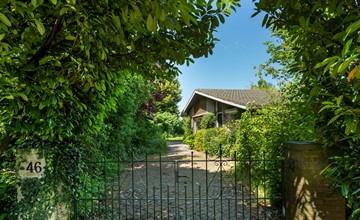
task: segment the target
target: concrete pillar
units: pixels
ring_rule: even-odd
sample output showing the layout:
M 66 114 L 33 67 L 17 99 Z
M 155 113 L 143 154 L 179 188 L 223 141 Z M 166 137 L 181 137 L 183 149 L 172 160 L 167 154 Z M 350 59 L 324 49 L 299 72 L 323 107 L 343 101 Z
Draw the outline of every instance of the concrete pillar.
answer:
M 45 178 L 45 172 L 46 162 L 45 157 L 40 157 L 37 149 L 32 149 L 29 151 L 21 151 L 17 156 L 18 175 L 20 183 L 26 179 L 33 178 L 39 179 Z M 48 219 L 51 220 L 64 220 L 68 219 L 69 210 L 67 209 L 67 205 L 64 203 L 60 203 L 53 207 L 53 211 Z M 24 193 L 27 189 L 20 186 L 17 186 L 17 202 L 20 203 L 24 199 L 26 200 L 28 198 L 24 198 Z M 31 213 L 39 212 L 36 210 L 35 204 L 31 204 L 34 205 L 33 209 L 27 210 L 27 213 L 21 213 L 19 220 L 24 219 L 31 219 Z M 62 194 L 62 190 L 60 184 L 59 187 L 51 193 L 53 198 Z M 40 185 L 36 186 L 40 188 L 41 181 L 37 181 L 35 182 Z
M 296 219 L 303 220 L 345 220 L 345 201 L 341 194 L 333 191 L 333 190 L 330 186 L 332 180 L 326 179 L 319 174 L 328 164 L 328 158 L 332 155 L 339 154 L 339 151 L 325 151 L 322 146 L 311 142 L 284 142 L 285 150 L 284 188 L 284 200 L 286 219 L 292 220 Z

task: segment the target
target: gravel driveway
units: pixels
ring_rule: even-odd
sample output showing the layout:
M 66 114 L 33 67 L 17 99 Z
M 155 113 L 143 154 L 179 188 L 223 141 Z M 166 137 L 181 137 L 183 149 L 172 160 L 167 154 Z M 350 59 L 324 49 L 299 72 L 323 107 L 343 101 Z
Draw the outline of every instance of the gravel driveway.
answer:
M 202 152 L 191 150 L 181 142 L 168 142 L 169 150 L 164 156 L 152 156 L 145 159 L 132 159 L 127 161 L 99 162 L 94 165 L 103 167 L 104 177 L 99 177 L 96 181 L 103 180 L 103 187 L 96 188 L 92 183 L 85 182 L 80 184 L 81 193 L 77 204 L 83 211 L 78 219 L 125 220 L 133 219 L 142 220 L 172 219 L 177 220 L 187 219 L 192 220 L 198 219 L 211 220 L 228 220 L 239 219 L 244 220 L 261 219 L 282 219 L 274 216 L 276 212 L 269 206 L 269 200 L 258 198 L 259 190 L 250 187 L 249 181 L 241 180 L 234 171 L 234 162 L 226 158 L 213 158 Z M 111 173 L 110 177 L 107 177 L 107 173 Z M 236 162 L 246 162 L 246 160 Z
M 224 158 L 220 162 L 219 158 L 212 158 L 205 155 L 205 153 L 191 150 L 186 145 L 181 142 L 169 142 L 169 151 L 163 156 L 153 156 L 144 161 L 135 162 L 121 173 L 120 182 L 118 191 L 111 194 L 120 194 L 120 199 L 112 203 L 112 207 L 117 207 L 119 218 L 111 218 L 115 219 L 216 219 L 272 219 L 272 212 L 268 206 L 266 206 L 266 201 L 262 202 L 256 199 L 253 192 L 249 190 L 247 186 L 240 181 L 236 180 L 232 172 L 235 163 Z

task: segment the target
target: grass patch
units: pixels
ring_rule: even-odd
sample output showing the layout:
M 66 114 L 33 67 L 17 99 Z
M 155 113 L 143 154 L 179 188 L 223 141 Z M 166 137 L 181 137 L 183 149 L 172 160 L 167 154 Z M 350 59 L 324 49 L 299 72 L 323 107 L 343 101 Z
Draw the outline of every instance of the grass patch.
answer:
M 183 140 L 183 136 L 178 136 L 176 137 L 171 137 L 167 138 L 167 141 L 182 141 Z

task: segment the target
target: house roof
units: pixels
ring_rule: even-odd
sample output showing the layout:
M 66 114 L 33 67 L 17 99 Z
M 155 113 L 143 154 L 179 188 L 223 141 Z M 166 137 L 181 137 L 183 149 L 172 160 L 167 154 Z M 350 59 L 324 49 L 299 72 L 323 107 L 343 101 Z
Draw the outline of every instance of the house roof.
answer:
M 188 101 L 184 109 L 181 114 L 183 117 L 197 101 L 201 97 L 206 97 L 226 104 L 243 109 L 247 109 L 247 104 L 251 103 L 257 107 L 259 107 L 264 104 L 271 100 L 271 93 L 266 90 L 248 90 L 226 89 L 196 89 Z

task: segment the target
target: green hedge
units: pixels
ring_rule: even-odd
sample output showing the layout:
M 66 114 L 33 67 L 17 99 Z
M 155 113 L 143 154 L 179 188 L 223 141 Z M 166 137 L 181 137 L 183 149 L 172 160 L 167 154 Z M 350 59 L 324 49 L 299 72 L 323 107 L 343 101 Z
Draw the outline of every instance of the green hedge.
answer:
M 260 188 L 267 197 L 275 197 L 281 193 L 281 161 L 283 154 L 283 141 L 296 140 L 300 141 L 309 140 L 314 140 L 314 131 L 311 116 L 307 118 L 301 117 L 293 112 L 291 108 L 279 104 L 266 106 L 261 109 L 247 111 L 242 114 L 241 118 L 232 123 L 228 124 L 223 128 L 199 129 L 195 135 L 193 148 L 200 151 L 219 156 L 219 146 L 222 145 L 222 155 L 226 157 L 232 157 L 236 153 L 238 161 L 244 161 L 237 163 L 237 170 L 239 177 L 247 181 L 250 173 L 252 180 L 252 186 Z M 250 164 L 243 162 L 250 158 L 257 162 Z M 272 160 L 264 160 L 264 156 L 267 159 Z
M 212 128 L 208 129 L 202 129 L 198 130 L 196 134 L 195 133 L 194 148 L 196 150 L 207 152 L 211 155 L 218 155 L 219 153 L 220 146 L 222 146 L 223 150 L 223 155 L 229 155 L 229 149 L 227 143 L 227 137 L 228 133 L 226 128 Z

